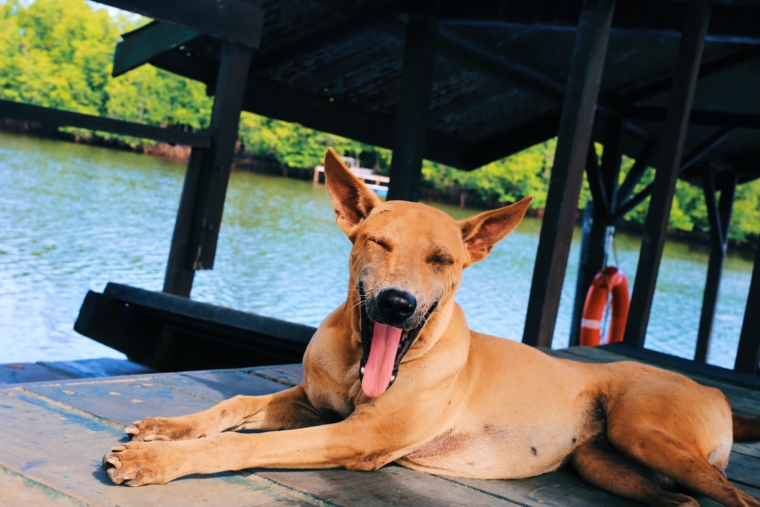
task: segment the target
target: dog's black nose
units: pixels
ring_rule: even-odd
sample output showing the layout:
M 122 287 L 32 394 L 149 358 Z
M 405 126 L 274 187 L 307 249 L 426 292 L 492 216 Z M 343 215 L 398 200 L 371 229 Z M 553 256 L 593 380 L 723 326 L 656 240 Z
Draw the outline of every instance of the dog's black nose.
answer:
M 416 308 L 416 299 L 412 294 L 394 289 L 385 289 L 379 293 L 377 299 L 379 311 L 384 317 L 390 321 L 398 321 L 405 320 L 413 314 Z

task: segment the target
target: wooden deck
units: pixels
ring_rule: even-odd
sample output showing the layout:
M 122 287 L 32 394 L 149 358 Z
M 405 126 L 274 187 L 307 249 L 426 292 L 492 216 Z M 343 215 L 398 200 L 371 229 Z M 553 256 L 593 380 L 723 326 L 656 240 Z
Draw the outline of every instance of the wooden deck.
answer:
M 151 506 L 226 505 L 282 506 L 289 505 L 343 506 L 356 505 L 377 507 L 395 505 L 434 506 L 446 505 L 467 506 L 631 506 L 640 505 L 621 500 L 591 486 L 567 470 L 524 480 L 463 480 L 426 475 L 392 465 L 372 473 L 338 470 L 304 471 L 255 470 L 184 478 L 163 486 L 132 488 L 111 486 L 100 467 L 101 456 L 115 443 L 126 440 L 122 429 L 134 420 L 150 415 L 174 416 L 203 409 L 236 394 L 256 395 L 275 392 L 300 382 L 302 371 L 300 365 L 162 374 L 147 374 L 102 378 L 68 379 L 4 386 L 0 391 L 0 493 L 1 505 Z M 727 472 L 730 481 L 760 500 L 760 445 L 735 445 Z M 760 390 L 699 373 L 691 376 L 701 383 L 721 388 L 738 412 L 760 414 Z M 576 347 L 549 353 L 556 356 L 594 362 L 609 362 L 628 358 L 605 350 Z M 700 499 L 702 506 L 714 506 L 715 502 Z

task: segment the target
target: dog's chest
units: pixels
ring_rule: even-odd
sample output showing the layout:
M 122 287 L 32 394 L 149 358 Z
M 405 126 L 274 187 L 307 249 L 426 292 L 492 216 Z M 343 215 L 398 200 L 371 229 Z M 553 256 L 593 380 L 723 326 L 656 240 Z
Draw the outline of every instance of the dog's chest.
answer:
M 361 386 L 357 378 L 342 379 L 324 369 L 311 367 L 307 370 L 305 384 L 307 396 L 314 407 L 321 411 L 332 412 L 345 419 L 355 411 L 355 401 L 361 391 Z

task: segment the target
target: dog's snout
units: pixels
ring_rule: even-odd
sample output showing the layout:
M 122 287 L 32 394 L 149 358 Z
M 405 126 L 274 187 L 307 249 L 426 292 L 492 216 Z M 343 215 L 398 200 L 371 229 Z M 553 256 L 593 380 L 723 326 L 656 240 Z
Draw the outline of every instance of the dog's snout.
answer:
M 398 321 L 405 320 L 413 314 L 417 305 L 416 299 L 412 294 L 394 289 L 384 289 L 378 296 L 377 301 L 379 310 L 384 317 L 391 321 Z

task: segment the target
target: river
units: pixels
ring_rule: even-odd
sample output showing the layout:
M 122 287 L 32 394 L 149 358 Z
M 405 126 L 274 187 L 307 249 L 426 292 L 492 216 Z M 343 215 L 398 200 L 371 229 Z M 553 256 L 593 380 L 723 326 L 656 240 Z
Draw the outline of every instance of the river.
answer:
M 62 360 L 124 356 L 73 331 L 73 324 L 87 289 L 101 291 L 109 280 L 160 291 L 185 165 L 139 154 L 0 132 L 0 363 L 45 360 Z M 196 273 L 193 299 L 315 326 L 346 297 L 347 289 L 347 265 L 350 243 L 335 224 L 326 188 L 305 182 L 233 170 L 230 183 L 214 270 Z M 482 262 L 467 269 L 457 297 L 472 329 L 516 340 L 521 339 L 541 222 L 528 218 Z M 708 256 L 707 247 L 668 241 L 665 248 L 645 346 L 687 358 L 693 357 Z M 726 259 L 709 362 L 732 368 L 750 282 L 751 260 L 731 252 Z M 567 346 L 581 232 L 576 228 L 553 344 L 554 348 Z M 633 284 L 640 242 L 639 238 L 619 233 L 616 241 L 620 266 Z M 478 211 L 433 204 L 460 219 Z

